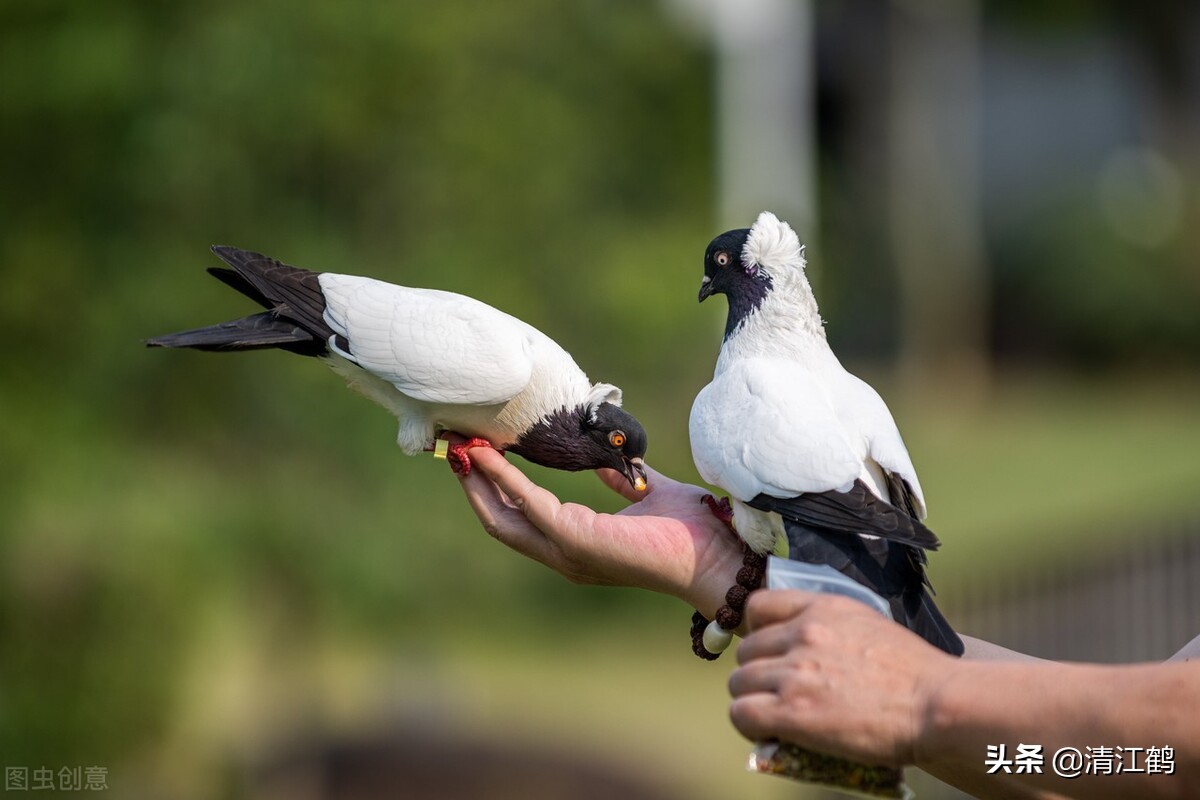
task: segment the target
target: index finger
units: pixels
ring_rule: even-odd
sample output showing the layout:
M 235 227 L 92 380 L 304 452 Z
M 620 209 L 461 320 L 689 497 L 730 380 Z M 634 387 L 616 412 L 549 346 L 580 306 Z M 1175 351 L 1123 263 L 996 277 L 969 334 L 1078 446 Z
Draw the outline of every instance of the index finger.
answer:
M 820 595 L 816 593 L 793 589 L 783 590 L 753 591 L 746 604 L 745 613 L 750 630 L 756 630 L 766 626 L 793 618 L 809 608 Z
M 483 470 L 473 469 L 468 475 L 458 478 L 469 503 L 487 533 L 512 549 L 542 563 L 550 565 L 553 561 L 554 549 L 544 533 L 531 523 L 521 510 L 511 504 L 497 485 L 487 478 Z
M 533 525 L 545 533 L 554 529 L 557 516 L 563 505 L 552 492 L 537 485 L 499 453 L 489 448 L 474 448 L 471 453 L 472 465 L 497 485 L 517 508 L 521 510 Z

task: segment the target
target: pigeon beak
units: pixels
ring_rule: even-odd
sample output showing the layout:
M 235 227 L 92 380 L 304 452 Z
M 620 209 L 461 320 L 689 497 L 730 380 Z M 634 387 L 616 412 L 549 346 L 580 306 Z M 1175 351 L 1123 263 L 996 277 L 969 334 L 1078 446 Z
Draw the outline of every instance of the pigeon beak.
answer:
M 636 491 L 643 492 L 647 490 L 647 481 L 645 465 L 642 458 L 633 458 L 625 461 L 624 472 L 625 476 Z
M 702 302 L 712 295 L 714 291 L 712 279 L 707 275 L 702 278 L 702 280 L 698 296 L 698 302 Z

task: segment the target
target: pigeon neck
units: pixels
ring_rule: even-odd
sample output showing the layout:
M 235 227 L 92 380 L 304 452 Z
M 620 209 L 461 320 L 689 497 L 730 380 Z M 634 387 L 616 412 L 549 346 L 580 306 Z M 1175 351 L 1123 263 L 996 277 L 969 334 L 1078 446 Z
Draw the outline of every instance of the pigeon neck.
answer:
M 741 297 L 730 297 L 730 308 L 723 345 L 743 340 L 748 343 L 774 341 L 796 343 L 804 341 L 825 342 L 825 332 L 815 298 L 808 282 L 802 275 L 798 281 L 775 280 L 773 292 L 769 283 L 767 290 L 747 311 L 747 302 Z
M 583 407 L 568 408 L 563 407 L 544 417 L 524 432 L 507 450 L 513 452 L 534 463 L 559 470 L 576 471 L 592 468 L 594 461 L 580 446 L 585 431 L 586 411 Z
M 724 335 L 725 341 L 732 337 L 750 317 L 758 311 L 772 291 L 772 282 L 769 277 L 763 282 L 746 282 L 735 292 L 727 293 L 728 311 Z

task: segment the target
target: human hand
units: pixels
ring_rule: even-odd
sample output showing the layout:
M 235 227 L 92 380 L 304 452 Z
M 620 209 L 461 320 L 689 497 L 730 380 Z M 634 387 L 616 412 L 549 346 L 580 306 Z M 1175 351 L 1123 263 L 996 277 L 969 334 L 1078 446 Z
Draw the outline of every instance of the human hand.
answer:
M 869 764 L 900 766 L 914 763 L 933 693 L 959 663 L 899 625 L 852 599 L 792 590 L 774 590 L 752 593 L 745 612 L 751 632 L 736 651 L 740 667 L 731 674 L 728 687 L 733 698 L 729 713 L 734 726 L 751 741 L 776 739 Z
M 516 551 L 546 565 L 575 583 L 646 588 L 679 597 L 710 618 L 721 604 L 742 562 L 741 542 L 703 504 L 704 489 L 675 481 L 647 467 L 648 487 L 644 493 L 633 490 L 624 476 L 613 470 L 596 471 L 607 486 L 632 502 L 618 514 L 598 513 L 583 505 L 560 502 L 552 493 L 532 482 L 500 454 L 485 447 L 470 450 L 473 469 L 461 482 L 470 505 L 489 534 Z

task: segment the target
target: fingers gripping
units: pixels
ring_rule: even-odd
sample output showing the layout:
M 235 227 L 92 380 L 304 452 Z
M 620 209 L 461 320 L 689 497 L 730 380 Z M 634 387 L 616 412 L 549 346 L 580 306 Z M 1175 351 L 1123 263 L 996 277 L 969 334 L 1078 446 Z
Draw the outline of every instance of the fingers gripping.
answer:
M 562 506 L 554 494 L 534 483 L 518 469 L 510 464 L 498 453 L 481 450 L 474 457 L 475 466 L 488 478 L 495 483 L 508 498 L 514 507 L 523 513 L 531 523 L 544 533 L 548 533 L 554 530 Z

